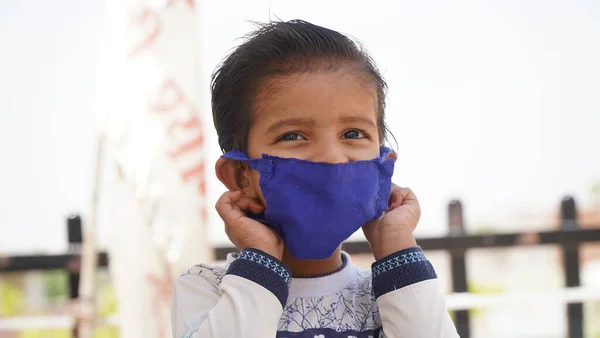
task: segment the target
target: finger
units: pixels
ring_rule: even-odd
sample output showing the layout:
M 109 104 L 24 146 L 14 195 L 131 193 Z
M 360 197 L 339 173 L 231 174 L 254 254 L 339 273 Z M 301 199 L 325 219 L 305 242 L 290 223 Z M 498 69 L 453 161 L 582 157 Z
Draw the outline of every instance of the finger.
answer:
M 241 191 L 231 191 L 223 193 L 216 203 L 215 207 L 217 210 L 226 208 L 226 206 L 231 206 L 235 204 L 241 197 L 242 195 Z
M 241 196 L 241 192 L 237 191 L 235 192 L 227 192 L 223 194 L 216 204 L 215 207 L 219 215 L 227 225 L 228 224 L 235 222 L 241 217 L 245 216 L 240 209 L 236 204 L 240 200 Z
M 263 205 L 254 199 L 246 197 L 242 197 L 237 201 L 236 205 L 242 210 L 248 210 L 256 214 L 262 213 L 265 209 Z
M 392 190 L 389 201 L 389 209 L 393 209 L 401 205 L 413 205 L 420 206 L 417 198 L 413 191 L 409 188 L 400 187 L 394 184 L 392 186 Z
M 390 196 L 388 202 L 388 210 L 390 210 L 401 204 L 403 199 L 402 192 L 402 188 L 401 188 L 395 184 L 392 184 Z
M 406 204 L 417 205 L 418 207 L 419 203 L 417 197 L 412 190 L 413 189 L 407 188 L 400 188 L 400 193 L 402 197 L 402 205 L 408 205 Z
M 397 206 L 399 210 L 400 209 L 404 210 L 409 213 L 412 214 L 415 219 L 420 219 L 421 213 L 420 205 L 416 196 L 412 190 L 408 188 L 401 188 L 400 194 L 402 195 L 402 203 Z

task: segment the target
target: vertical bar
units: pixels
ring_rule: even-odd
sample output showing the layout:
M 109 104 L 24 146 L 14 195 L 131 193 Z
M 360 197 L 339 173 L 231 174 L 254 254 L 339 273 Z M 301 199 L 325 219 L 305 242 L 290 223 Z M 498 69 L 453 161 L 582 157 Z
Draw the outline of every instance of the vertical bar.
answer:
M 580 286 L 580 267 L 579 246 L 577 241 L 563 244 L 563 269 L 565 276 L 566 287 L 575 287 Z M 568 338 L 583 338 L 583 304 L 579 303 L 567 304 Z M 570 196 L 566 196 L 561 202 L 561 231 L 575 230 L 579 228 L 577 220 L 577 213 L 575 199 Z
M 67 220 L 68 242 L 69 246 L 68 249 L 74 258 L 67 267 L 69 272 L 69 296 L 72 301 L 79 297 L 80 265 L 80 256 L 82 239 L 82 222 L 80 216 L 74 215 L 76 216 L 70 216 Z M 78 338 L 77 326 L 75 325 L 72 332 L 72 338 Z
M 450 251 L 451 259 L 452 289 L 456 293 L 468 292 L 467 283 L 466 248 L 461 248 Z M 463 209 L 462 203 L 458 200 L 454 200 L 449 203 L 448 210 L 448 214 L 449 236 L 462 236 L 466 234 L 464 226 Z M 468 310 L 459 310 L 454 312 L 454 317 L 455 323 L 458 333 L 461 338 L 470 338 L 470 319 Z

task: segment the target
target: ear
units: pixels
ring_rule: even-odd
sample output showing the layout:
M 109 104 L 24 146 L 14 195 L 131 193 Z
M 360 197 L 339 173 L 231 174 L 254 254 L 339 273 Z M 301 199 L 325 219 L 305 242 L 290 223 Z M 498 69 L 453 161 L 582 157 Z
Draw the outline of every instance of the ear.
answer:
M 242 191 L 246 197 L 254 197 L 252 193 L 248 193 L 254 190 L 252 188 L 252 183 L 250 179 L 250 168 L 242 162 L 223 158 L 219 158 L 215 165 L 216 174 L 219 180 L 231 191 Z
M 385 159 L 385 160 L 392 159 L 394 160 L 394 163 L 396 161 L 398 157 L 397 153 L 393 150 L 390 151 L 390 152 Z
M 229 191 L 238 191 L 242 190 L 242 185 L 240 181 L 241 176 L 242 168 L 241 162 L 223 158 L 219 158 L 215 165 L 215 169 L 217 177 L 226 187 Z

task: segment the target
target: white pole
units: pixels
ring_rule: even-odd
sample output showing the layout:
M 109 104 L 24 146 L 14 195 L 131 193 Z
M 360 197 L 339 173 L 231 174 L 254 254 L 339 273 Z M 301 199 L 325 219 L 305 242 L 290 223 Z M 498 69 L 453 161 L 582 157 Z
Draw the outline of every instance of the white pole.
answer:
M 83 219 L 83 239 L 81 255 L 81 265 L 79 291 L 79 311 L 77 319 L 77 338 L 92 338 L 96 316 L 95 315 L 95 293 L 96 289 L 95 284 L 98 254 L 96 234 L 97 232 L 97 214 L 102 161 L 104 144 L 104 139 L 99 135 L 97 139 L 96 152 L 90 206 L 88 217 Z

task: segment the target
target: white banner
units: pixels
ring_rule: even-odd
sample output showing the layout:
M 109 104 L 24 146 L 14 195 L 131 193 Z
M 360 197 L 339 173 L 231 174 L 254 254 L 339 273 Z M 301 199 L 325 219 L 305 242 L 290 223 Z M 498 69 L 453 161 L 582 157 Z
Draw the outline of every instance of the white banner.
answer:
M 132 0 L 107 0 L 107 6 L 98 98 L 100 134 L 104 136 L 109 180 L 102 190 L 109 211 L 102 221 L 109 226 L 108 248 L 110 256 L 110 267 L 117 296 L 121 337 L 134 338 L 165 338 L 171 335 L 169 314 L 172 279 L 192 264 L 213 261 L 212 252 L 206 228 L 204 145 L 202 121 L 198 110 L 201 104 L 199 77 L 199 37 L 194 4 L 191 0 L 152 1 Z

